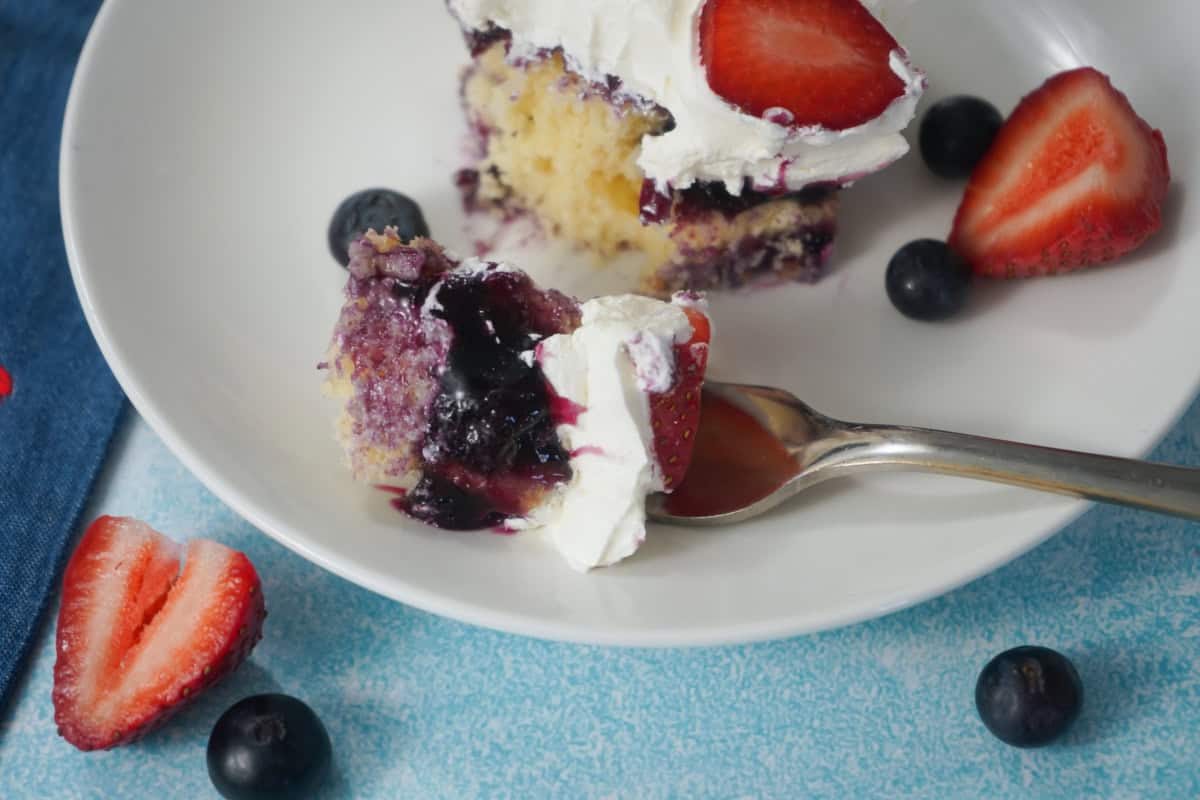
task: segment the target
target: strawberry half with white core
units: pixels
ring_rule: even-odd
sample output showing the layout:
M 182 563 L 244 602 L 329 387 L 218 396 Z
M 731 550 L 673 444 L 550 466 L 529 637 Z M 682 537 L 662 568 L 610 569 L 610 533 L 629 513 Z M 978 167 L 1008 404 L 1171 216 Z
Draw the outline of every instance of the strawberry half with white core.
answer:
M 700 389 L 708 356 L 710 325 L 698 300 L 684 294 L 667 303 L 643 297 L 627 295 L 597 298 L 582 305 L 582 322 L 574 332 L 550 337 L 538 349 L 537 360 L 554 392 L 581 411 L 558 424 L 557 433 L 571 456 L 572 477 L 525 520 L 522 526 L 542 528 L 571 565 L 582 570 L 614 563 L 632 554 L 645 538 L 645 497 L 650 493 L 670 490 L 681 481 L 691 459 L 700 412 Z
M 880 117 L 892 102 L 906 94 L 906 84 L 892 68 L 892 54 L 902 49 L 888 31 L 858 0 L 707 0 L 700 20 L 700 50 L 709 85 L 715 93 L 744 112 L 801 128 L 816 126 L 838 131 L 853 128 Z
M 1056 75 L 1019 104 L 972 175 L 949 238 L 950 246 L 965 258 L 976 274 L 1001 278 L 1024 277 L 1065 272 L 1114 260 L 1134 250 L 1162 226 L 1162 211 L 1171 178 L 1163 135 L 1138 116 L 1126 96 L 1114 88 L 1108 77 L 1093 68 L 1081 68 Z
M 85 533 L 66 568 L 57 628 L 53 699 L 59 734 L 81 750 L 106 749 L 133 741 L 165 721 L 186 702 L 236 668 L 245 659 L 259 639 L 266 614 L 259 577 L 246 556 L 213 541 L 197 539 L 188 543 L 181 573 L 180 564 L 184 548 L 138 520 L 105 516 L 96 520 Z

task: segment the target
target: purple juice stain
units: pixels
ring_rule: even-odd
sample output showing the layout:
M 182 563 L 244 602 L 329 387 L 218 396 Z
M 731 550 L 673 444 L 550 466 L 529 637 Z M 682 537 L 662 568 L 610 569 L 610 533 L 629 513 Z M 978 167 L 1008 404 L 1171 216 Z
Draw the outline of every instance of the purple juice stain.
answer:
M 580 417 L 587 411 L 586 407 L 558 394 L 548 382 L 545 387 L 548 397 L 549 416 L 555 425 L 577 425 Z

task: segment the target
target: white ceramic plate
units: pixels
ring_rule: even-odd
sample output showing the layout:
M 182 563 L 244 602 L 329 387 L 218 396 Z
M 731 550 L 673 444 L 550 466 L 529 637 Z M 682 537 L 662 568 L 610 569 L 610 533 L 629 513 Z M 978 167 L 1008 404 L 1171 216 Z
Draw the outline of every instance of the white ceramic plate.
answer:
M 331 435 L 332 406 L 319 394 L 316 368 L 338 310 L 344 274 L 325 251 L 325 228 L 334 206 L 350 192 L 376 185 L 400 188 L 421 201 L 436 236 L 457 250 L 471 249 L 451 174 L 462 163 L 457 74 L 466 52 L 441 0 L 208 0 L 107 0 L 81 59 L 67 114 L 61 162 L 62 211 L 72 270 L 89 321 L 109 362 L 135 405 L 171 448 L 218 496 L 263 530 L 319 565 L 392 598 L 469 622 L 534 636 L 603 643 L 670 645 L 737 642 L 809 632 L 877 616 L 947 591 L 1004 563 L 1047 537 L 1084 508 L 1080 503 L 954 479 L 895 476 L 827 487 L 758 522 L 713 532 L 653 528 L 643 552 L 617 568 L 578 576 L 535 537 L 444 533 L 409 522 L 391 510 L 385 496 L 351 482 Z M 866 420 L 928 425 L 1127 455 L 1145 453 L 1173 422 L 1197 389 L 1200 279 L 1195 186 L 1200 9 L 1188 0 L 1133 4 L 1123 0 L 1047 0 L 1007 3 L 911 0 L 887 8 L 888 24 L 931 75 L 933 97 L 964 91 L 988 96 L 1005 109 L 1055 71 L 1090 63 L 1112 74 L 1146 117 L 1165 131 L 1176 176 L 1166 231 L 1127 264 L 1076 276 L 984 288 L 966 317 L 942 327 L 908 322 L 890 307 L 883 291 L 883 266 L 908 239 L 946 234 L 961 187 L 932 179 L 916 155 L 845 193 L 839 256 L 834 273 L 818 286 L 715 298 L 714 377 L 783 385 L 826 412 Z M 569 290 L 587 290 L 544 262 L 579 257 L 544 250 L 518 255 Z

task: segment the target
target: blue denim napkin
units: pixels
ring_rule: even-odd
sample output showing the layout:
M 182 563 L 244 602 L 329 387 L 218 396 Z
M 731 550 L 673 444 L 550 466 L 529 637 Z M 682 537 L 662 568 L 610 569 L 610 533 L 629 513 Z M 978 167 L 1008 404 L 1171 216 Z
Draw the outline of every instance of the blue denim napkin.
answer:
M 86 326 L 68 271 L 58 210 L 57 165 L 63 110 L 73 70 L 86 33 L 98 7 L 98 0 L 0 0 L 0 364 L 12 378 L 12 393 L 0 401 L 0 707 L 29 648 L 39 618 L 56 584 L 65 553 L 123 407 L 123 396 Z

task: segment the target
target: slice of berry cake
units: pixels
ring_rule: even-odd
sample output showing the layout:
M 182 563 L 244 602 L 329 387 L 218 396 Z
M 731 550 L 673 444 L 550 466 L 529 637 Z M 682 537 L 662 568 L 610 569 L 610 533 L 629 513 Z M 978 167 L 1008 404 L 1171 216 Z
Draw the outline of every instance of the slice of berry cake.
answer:
M 903 156 L 909 147 L 900 133 L 912 118 L 925 78 L 877 18 L 857 0 L 509 0 L 449 0 L 449 8 L 463 26 L 474 59 L 464 78 L 463 101 L 477 142 L 478 162 L 458 176 L 469 207 L 531 213 L 542 225 L 606 258 L 629 249 L 646 255 L 640 291 L 664 297 L 675 291 L 818 279 L 830 257 L 836 226 L 837 190 Z
M 573 567 L 584 569 L 613 563 L 633 553 L 645 536 L 644 496 L 678 486 L 691 458 L 709 342 L 709 322 L 696 295 L 682 295 L 668 302 L 630 295 L 600 298 L 582 304 L 555 291 L 538 289 L 526 274 L 506 265 L 472 259 L 460 262 L 427 238 L 404 244 L 390 227 L 382 235 L 372 231 L 351 246 L 346 299 L 325 364 L 328 392 L 345 403 L 337 428 L 355 478 L 404 491 L 396 505 L 413 517 L 444 529 L 543 529 Z

